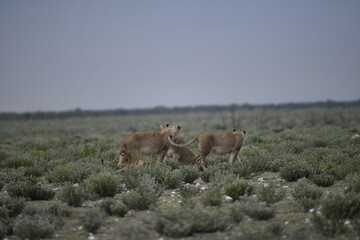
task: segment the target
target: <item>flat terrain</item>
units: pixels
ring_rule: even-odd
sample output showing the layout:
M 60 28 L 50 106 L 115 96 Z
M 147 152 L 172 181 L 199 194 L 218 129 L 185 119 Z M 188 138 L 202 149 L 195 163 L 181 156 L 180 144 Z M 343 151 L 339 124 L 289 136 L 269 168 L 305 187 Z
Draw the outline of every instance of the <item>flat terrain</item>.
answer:
M 166 114 L 113 117 L 91 117 L 42 120 L 0 120 L 0 238 L 17 239 L 176 239 L 359 239 L 360 228 L 360 107 L 327 109 L 317 108 L 290 110 L 255 110 L 207 113 Z M 227 155 L 208 155 L 206 171 L 199 171 L 196 166 L 183 166 L 169 159 L 161 163 L 156 163 L 156 156 L 144 156 L 145 166 L 133 167 L 122 173 L 118 172 L 115 158 L 122 138 L 130 133 L 138 131 L 158 131 L 160 124 L 166 123 L 182 125 L 181 135 L 185 142 L 201 131 L 230 131 L 234 128 L 247 130 L 246 140 L 236 163 L 230 167 Z M 198 151 L 196 143 L 189 147 L 196 155 Z

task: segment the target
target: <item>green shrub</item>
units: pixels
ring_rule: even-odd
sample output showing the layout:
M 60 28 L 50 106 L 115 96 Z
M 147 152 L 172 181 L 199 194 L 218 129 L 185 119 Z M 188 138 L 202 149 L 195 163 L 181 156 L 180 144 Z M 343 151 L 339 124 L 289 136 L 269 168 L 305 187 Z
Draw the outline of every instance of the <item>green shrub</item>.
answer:
M 74 170 L 67 165 L 60 165 L 55 168 L 45 176 L 47 180 L 51 183 L 58 183 L 71 182 L 72 178 L 72 174 Z
M 319 205 L 321 197 L 323 193 L 319 188 L 313 185 L 306 184 L 302 183 L 302 184 L 297 185 L 292 193 L 292 194 L 294 198 L 302 207 L 305 212 L 306 212 L 318 205 Z
M 327 219 L 318 215 L 319 214 L 314 213 L 313 218 L 313 224 L 316 231 L 328 237 L 333 237 L 338 234 L 346 232 L 347 228 L 345 224 L 345 220 L 343 219 L 336 220 L 332 219 Z
M 210 182 L 211 178 L 214 174 L 213 168 L 207 167 L 209 168 L 206 168 L 203 172 L 202 171 L 200 176 L 202 180 L 202 181 L 206 183 Z
M 268 184 L 264 185 L 261 185 L 257 190 L 257 195 L 259 200 L 268 203 L 266 204 L 271 204 L 275 203 L 279 201 L 284 197 L 285 193 L 283 190 L 276 190 L 276 186 L 272 184 Z
M 93 175 L 89 179 L 89 181 L 90 187 L 94 193 L 98 194 L 102 197 L 111 197 L 115 196 L 115 194 L 119 192 L 119 187 L 120 185 L 118 179 L 113 174 L 105 172 L 104 172 Z
M 12 168 L 17 169 L 21 167 L 29 167 L 34 165 L 34 162 L 28 159 L 15 158 L 13 159 L 7 159 L 3 161 L 1 161 L 0 166 L 0 168 Z
M 0 239 L 4 239 L 6 237 L 7 233 L 8 229 L 7 231 L 7 227 L 4 223 L 0 222 Z
M 245 194 L 247 195 L 251 195 L 253 192 L 253 187 L 247 183 L 243 181 L 239 180 L 235 180 L 235 181 L 225 186 L 225 193 L 226 195 L 231 197 L 233 201 L 237 200 L 241 196 Z
M 193 183 L 196 179 L 200 177 L 200 173 L 197 166 L 183 166 L 180 170 L 183 176 L 183 181 L 186 183 Z
M 197 195 L 199 193 L 200 189 L 192 185 L 185 185 L 181 187 L 179 191 L 181 197 L 184 198 L 191 198 Z
M 145 175 L 146 175 L 150 176 L 144 172 L 142 167 L 136 166 L 131 166 L 125 170 L 122 175 L 121 182 L 123 182 L 127 188 L 132 189 L 133 189 L 137 188 L 140 184 L 141 181 Z
M 317 186 L 324 187 L 328 187 L 334 184 L 335 180 L 334 176 L 333 176 L 329 174 L 318 174 L 320 175 L 315 175 L 311 177 L 312 182 L 316 184 Z
M 57 202 L 52 202 L 47 205 L 46 208 L 46 213 L 56 216 L 61 217 L 69 217 L 72 213 L 69 207 L 63 203 L 56 201 Z
M 274 222 L 270 223 L 266 228 L 266 232 L 269 232 L 278 237 L 280 237 L 284 229 L 284 227 L 281 223 L 277 222 Z
M 55 192 L 51 190 L 41 187 L 41 185 L 29 183 L 30 182 L 15 182 L 17 183 L 10 184 L 7 186 L 7 190 L 11 196 L 28 198 L 32 200 L 48 200 L 52 199 L 55 195 Z
M 190 185 L 183 185 L 185 186 L 181 187 L 179 192 L 181 197 L 181 203 L 180 205 L 185 208 L 194 208 L 196 203 L 194 199 L 194 197 L 198 194 L 200 190 L 196 186 Z
M 0 206 L 1 206 L 5 207 L 8 211 L 8 215 L 11 217 L 15 217 L 22 213 L 25 204 L 25 200 L 22 198 L 12 197 L 4 195 L 0 195 Z
M 235 162 L 232 167 L 232 172 L 238 176 L 241 177 L 247 177 L 252 174 L 255 173 L 265 171 L 268 162 L 271 161 L 271 156 L 269 152 L 265 149 L 263 149 L 256 147 L 249 147 L 251 148 L 242 149 L 244 150 L 240 153 L 242 154 L 242 158 L 241 162 Z
M 27 167 L 24 172 L 24 175 L 30 177 L 38 177 L 43 176 L 44 172 L 44 168 L 40 166 L 36 165 L 28 167 Z
M 181 166 L 181 165 L 178 161 L 171 159 L 167 159 L 163 162 L 167 165 L 170 166 L 171 170 L 173 171 L 180 168 Z
M 360 174 L 355 174 L 351 176 L 346 179 L 347 181 L 348 187 L 346 188 L 346 192 L 349 192 L 360 193 Z
M 24 218 L 19 218 L 15 221 L 14 225 L 13 230 L 16 236 L 17 236 L 21 239 L 28 239 L 30 240 L 42 238 L 49 238 L 53 236 L 55 232 L 55 227 L 50 223 L 49 219 L 43 216 L 42 216 L 37 215 L 32 217 L 28 216 L 22 217 Z
M 165 189 L 174 189 L 179 188 L 182 183 L 183 179 L 183 177 L 182 172 L 178 171 L 172 171 L 174 172 L 170 172 L 166 177 L 164 183 Z
M 82 188 L 78 187 L 74 187 L 71 185 L 66 185 L 60 192 L 58 198 L 59 196 L 59 199 L 65 202 L 70 206 L 78 207 L 82 205 L 83 201 L 85 200 L 85 196 L 84 191 Z
M 207 211 L 196 209 L 187 209 L 180 208 L 176 209 L 170 209 L 165 212 L 161 212 L 157 217 L 155 227 L 156 231 L 166 236 L 174 238 L 190 236 L 194 233 L 204 233 L 209 232 L 224 231 L 228 227 L 229 223 L 229 219 L 226 215 L 219 211 Z
M 155 180 L 147 175 L 148 177 L 143 179 L 140 183 L 139 187 L 132 191 L 122 194 L 121 198 L 122 198 L 123 203 L 130 209 L 135 210 L 143 210 L 151 208 L 155 206 L 159 197 L 161 194 L 162 190 L 160 186 L 155 182 Z
M 222 202 L 222 198 L 221 189 L 220 187 L 212 187 L 206 191 L 202 197 L 202 203 L 206 206 L 221 206 Z
M 267 220 L 273 218 L 275 215 L 275 210 L 274 208 L 263 203 L 259 203 L 253 202 L 251 203 L 249 202 L 242 205 L 242 211 L 250 217 L 257 220 Z
M 0 224 L 3 224 L 5 228 L 6 226 L 6 230 L 5 235 L 7 232 L 8 227 L 10 224 L 10 220 L 9 211 L 6 207 L 2 206 L 0 206 Z
M 31 205 L 26 205 L 26 206 L 23 210 L 23 214 L 26 215 L 30 216 L 41 215 L 50 215 L 56 217 L 68 217 L 71 215 L 71 211 L 69 207 L 63 203 L 59 202 L 54 202 L 44 203 L 42 204 L 37 206 Z
M 71 181 L 74 183 L 80 183 L 89 178 L 94 172 L 92 169 L 86 168 L 78 168 L 73 171 L 71 175 Z
M 96 233 L 96 232 L 101 226 L 103 222 L 103 215 L 99 209 L 94 208 L 86 211 L 80 218 L 81 218 L 81 222 L 83 225 L 85 230 L 92 233 Z
M 322 209 L 322 214 L 325 218 L 330 219 L 335 221 L 355 217 L 360 214 L 360 194 L 350 192 L 346 194 L 329 194 L 321 203 Z
M 238 223 L 239 223 L 243 220 L 244 216 L 244 213 L 241 206 L 238 204 L 231 206 L 230 211 L 230 218 L 231 218 L 233 222 Z
M 111 216 L 113 215 L 121 217 L 124 217 L 128 211 L 128 207 L 125 204 L 118 200 L 116 200 L 112 198 L 106 198 L 105 200 L 101 202 L 100 207 L 103 210 L 109 215 Z
M 307 177 L 306 178 L 310 177 L 312 170 L 305 162 L 290 162 L 280 169 L 280 176 L 286 180 L 290 182 L 295 181 L 303 177 Z

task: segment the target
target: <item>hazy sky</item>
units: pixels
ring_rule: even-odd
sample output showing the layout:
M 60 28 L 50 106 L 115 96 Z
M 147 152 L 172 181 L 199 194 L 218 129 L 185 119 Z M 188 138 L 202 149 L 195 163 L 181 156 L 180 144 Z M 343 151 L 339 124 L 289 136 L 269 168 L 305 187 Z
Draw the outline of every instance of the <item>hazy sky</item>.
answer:
M 142 107 L 245 103 L 272 103 L 327 100 L 355 100 L 360 98 L 360 0 L 324 0 L 282 1 L 278 0 L 248 1 L 209 0 L 125 1 L 99 1 L 79 0 L 58 1 L 0 0 L 0 111 L 70 110 L 79 107 L 85 109 L 137 108 Z

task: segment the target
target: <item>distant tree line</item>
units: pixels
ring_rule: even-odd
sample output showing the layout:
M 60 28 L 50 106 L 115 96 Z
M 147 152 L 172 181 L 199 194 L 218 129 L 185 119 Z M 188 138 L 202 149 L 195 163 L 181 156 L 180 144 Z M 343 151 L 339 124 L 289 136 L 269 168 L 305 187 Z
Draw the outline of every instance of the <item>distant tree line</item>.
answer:
M 175 114 L 197 112 L 229 112 L 244 110 L 250 111 L 263 110 L 288 110 L 314 108 L 324 108 L 328 109 L 335 108 L 349 108 L 360 107 L 360 99 L 356 101 L 341 102 L 328 100 L 328 101 L 305 103 L 295 103 L 273 104 L 263 104 L 259 105 L 243 104 L 217 105 L 195 106 L 171 107 L 166 107 L 160 106 L 152 108 L 134 109 L 125 109 L 103 110 L 83 110 L 79 108 L 72 110 L 55 112 L 57 111 L 42 111 L 34 112 L 16 113 L 10 112 L 0 113 L 0 120 L 18 120 L 41 119 L 58 119 L 76 117 L 93 117 L 116 116 L 142 115 L 159 114 Z

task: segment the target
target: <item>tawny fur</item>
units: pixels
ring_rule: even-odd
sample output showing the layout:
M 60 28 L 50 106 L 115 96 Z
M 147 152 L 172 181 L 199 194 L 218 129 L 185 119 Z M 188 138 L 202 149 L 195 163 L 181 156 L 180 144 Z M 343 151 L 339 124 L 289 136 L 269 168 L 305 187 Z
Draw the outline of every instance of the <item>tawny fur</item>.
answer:
M 171 158 L 179 162 L 180 164 L 185 165 L 192 165 L 196 164 L 196 157 L 191 150 L 186 147 L 178 147 L 171 145 L 168 150 L 166 154 L 166 157 Z M 176 139 L 175 142 L 176 143 L 178 144 L 182 142 L 181 141 L 180 139 Z
M 210 153 L 221 154 L 226 154 L 230 153 L 229 163 L 233 164 L 243 144 L 244 138 L 246 131 L 244 130 L 237 130 L 235 129 L 231 132 L 222 133 L 216 132 L 204 132 L 199 134 L 193 139 L 189 142 L 185 144 L 178 144 L 172 140 L 173 136 L 169 136 L 168 139 L 171 144 L 176 147 L 185 147 L 191 144 L 196 141 L 200 142 L 198 146 L 199 147 L 200 155 L 196 157 L 197 160 L 202 168 L 205 169 L 205 162 L 206 158 Z
M 161 130 L 157 132 L 138 132 L 127 135 L 129 136 L 124 137 L 120 145 L 120 149 L 118 157 L 120 170 L 124 170 L 126 168 L 131 164 L 141 164 L 144 162 L 141 159 L 142 155 L 148 155 L 157 154 L 158 161 L 163 161 L 166 153 L 171 145 L 167 139 L 170 135 L 175 138 L 180 130 L 182 126 L 174 125 L 167 125 L 160 125 Z

